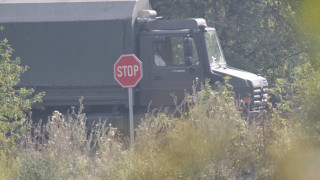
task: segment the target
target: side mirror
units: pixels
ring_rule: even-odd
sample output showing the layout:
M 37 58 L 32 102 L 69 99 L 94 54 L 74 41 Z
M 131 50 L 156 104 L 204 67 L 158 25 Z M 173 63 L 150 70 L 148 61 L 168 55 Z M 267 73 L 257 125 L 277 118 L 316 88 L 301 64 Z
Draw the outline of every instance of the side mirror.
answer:
M 192 61 L 191 63 L 193 51 L 192 38 L 188 36 L 184 38 L 183 41 L 184 55 L 185 65 L 190 66 L 192 65 Z
M 192 56 L 193 51 L 192 38 L 188 37 L 185 37 L 183 40 L 184 54 L 184 56 Z

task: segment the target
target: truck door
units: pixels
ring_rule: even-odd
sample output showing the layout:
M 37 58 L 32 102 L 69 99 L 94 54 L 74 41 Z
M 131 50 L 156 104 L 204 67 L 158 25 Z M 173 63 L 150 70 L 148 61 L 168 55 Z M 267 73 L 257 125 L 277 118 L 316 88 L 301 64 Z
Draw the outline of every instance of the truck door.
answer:
M 195 82 L 196 78 L 203 79 L 203 68 L 201 68 L 201 61 L 199 61 L 197 50 L 195 43 L 195 39 L 189 34 L 180 35 L 154 35 L 152 40 L 153 52 L 152 63 L 150 63 L 151 67 L 150 98 L 152 102 L 151 104 L 159 106 L 164 105 L 174 105 L 173 95 L 177 97 L 177 101 L 180 102 L 183 98 L 186 92 L 191 93 L 193 85 Z

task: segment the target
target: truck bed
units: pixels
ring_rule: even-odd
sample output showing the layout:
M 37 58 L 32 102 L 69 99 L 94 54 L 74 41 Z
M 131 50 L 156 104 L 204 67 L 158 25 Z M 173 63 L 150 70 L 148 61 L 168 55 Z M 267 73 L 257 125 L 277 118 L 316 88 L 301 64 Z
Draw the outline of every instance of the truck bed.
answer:
M 112 104 L 113 102 L 124 103 L 128 93 L 122 89 L 114 79 L 113 74 L 113 65 L 122 54 L 133 54 L 136 50 L 136 40 L 134 26 L 135 19 L 139 11 L 143 9 L 150 9 L 149 0 L 94 0 L 96 1 L 85 0 L 0 0 L 0 25 L 6 29 L 0 33 L 0 39 L 7 38 L 15 51 L 13 56 L 21 58 L 22 65 L 30 66 L 28 71 L 22 76 L 20 86 L 32 87 L 39 91 L 43 90 L 48 93 L 44 98 L 44 103 L 51 105 L 65 105 L 74 104 L 81 96 L 85 96 L 85 102 L 92 104 Z

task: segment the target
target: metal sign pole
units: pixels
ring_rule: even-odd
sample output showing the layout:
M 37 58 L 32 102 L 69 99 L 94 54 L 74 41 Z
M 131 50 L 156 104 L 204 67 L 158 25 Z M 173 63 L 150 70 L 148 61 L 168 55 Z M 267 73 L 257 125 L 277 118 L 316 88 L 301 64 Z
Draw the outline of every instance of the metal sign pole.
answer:
M 129 104 L 129 115 L 130 131 L 130 146 L 133 147 L 134 143 L 134 130 L 133 115 L 133 98 L 132 87 L 130 87 L 128 88 Z

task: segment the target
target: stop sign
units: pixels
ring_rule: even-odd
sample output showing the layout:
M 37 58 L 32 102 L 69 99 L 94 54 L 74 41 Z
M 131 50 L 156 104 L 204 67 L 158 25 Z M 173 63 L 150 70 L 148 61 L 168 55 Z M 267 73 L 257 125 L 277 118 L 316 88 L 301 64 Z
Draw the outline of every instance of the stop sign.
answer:
M 118 59 L 114 65 L 114 77 L 117 82 L 123 87 L 135 87 L 142 77 L 142 64 L 140 60 L 133 54 L 129 54 L 131 55 L 123 55 Z

